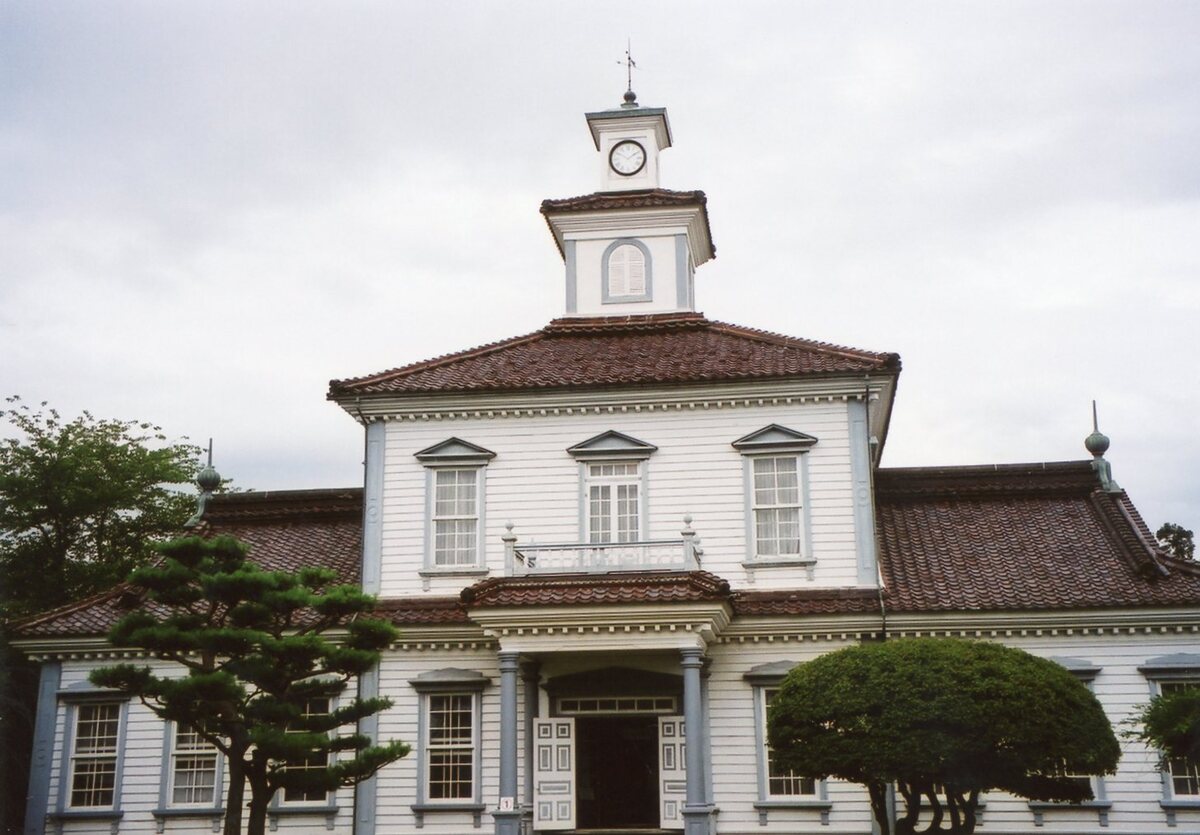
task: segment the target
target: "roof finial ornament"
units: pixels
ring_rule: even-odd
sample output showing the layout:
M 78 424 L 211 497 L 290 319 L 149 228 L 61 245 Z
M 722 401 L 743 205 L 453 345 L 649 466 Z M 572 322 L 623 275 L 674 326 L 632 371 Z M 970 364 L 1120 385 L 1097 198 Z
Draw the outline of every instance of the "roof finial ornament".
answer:
M 210 437 L 207 449 L 207 462 L 205 467 L 197 474 L 196 483 L 201 492 L 197 498 L 197 510 L 184 524 L 184 528 L 192 528 L 198 525 L 202 519 L 208 502 L 211 498 L 214 491 L 218 489 L 222 481 L 221 477 L 212 464 L 213 441 Z
M 616 62 L 620 64 L 625 64 L 627 72 L 627 89 L 624 94 L 622 108 L 635 108 L 639 107 L 636 95 L 632 89 L 632 69 L 636 67 L 636 63 L 631 56 L 631 42 L 627 39 L 627 47 L 624 60 Z
M 1092 466 L 1097 473 L 1103 489 L 1108 492 L 1120 492 L 1121 489 L 1112 478 L 1111 464 L 1103 457 L 1110 444 L 1110 439 L 1098 430 L 1098 415 L 1096 402 L 1094 399 L 1092 403 L 1093 419 L 1093 431 L 1084 441 L 1085 447 L 1093 456 Z

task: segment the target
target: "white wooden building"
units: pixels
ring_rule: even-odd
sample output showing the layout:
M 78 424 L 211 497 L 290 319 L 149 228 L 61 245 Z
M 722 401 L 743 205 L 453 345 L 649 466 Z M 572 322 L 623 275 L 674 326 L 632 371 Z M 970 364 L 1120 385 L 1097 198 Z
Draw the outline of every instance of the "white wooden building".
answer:
M 774 768 L 764 742 L 764 715 L 775 685 L 797 663 L 865 639 L 937 634 L 1001 641 L 1060 661 L 1089 683 L 1117 726 L 1159 689 L 1200 680 L 1200 569 L 1162 553 L 1107 465 L 1103 435 L 1088 437 L 1091 461 L 894 470 L 879 467 L 900 370 L 899 357 L 834 346 L 709 320 L 696 309 L 695 271 L 715 255 L 703 192 L 662 190 L 657 159 L 673 143 L 666 110 L 638 106 L 630 96 L 620 108 L 586 115 L 603 177 L 598 193 L 543 203 L 541 210 L 565 264 L 563 315 L 538 332 L 398 369 L 332 383 L 329 396 L 365 427 L 367 456 L 362 489 L 244 494 L 213 499 L 203 525 L 244 538 L 260 563 L 293 567 L 316 560 L 360 581 L 403 634 L 359 690 L 390 696 L 396 706 L 365 724 L 372 735 L 409 741 L 414 751 L 354 790 L 276 798 L 271 828 L 375 835 L 660 830 L 706 833 L 868 833 L 872 827 L 866 793 L 850 783 L 799 780 Z M 86 673 L 107 658 L 103 633 L 130 604 L 117 590 L 24 622 L 19 645 L 44 664 L 27 833 L 215 832 L 222 810 L 222 763 L 209 748 L 141 707 L 89 687 Z M 1153 833 L 1200 831 L 1200 773 L 1192 762 L 1161 773 L 1156 754 L 1128 741 L 1117 774 L 1092 780 L 1095 802 L 1052 806 L 991 794 L 981 814 L 984 832 Z

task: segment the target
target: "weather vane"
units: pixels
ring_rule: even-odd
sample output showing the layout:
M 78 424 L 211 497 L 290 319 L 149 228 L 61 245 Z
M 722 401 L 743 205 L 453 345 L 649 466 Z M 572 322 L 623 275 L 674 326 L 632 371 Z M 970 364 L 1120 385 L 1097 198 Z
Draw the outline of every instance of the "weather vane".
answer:
M 631 41 L 627 40 L 627 47 L 624 60 L 617 61 L 618 64 L 624 64 L 627 72 L 627 89 L 624 95 L 625 107 L 637 107 L 636 96 L 632 89 L 632 69 L 637 66 L 631 55 Z

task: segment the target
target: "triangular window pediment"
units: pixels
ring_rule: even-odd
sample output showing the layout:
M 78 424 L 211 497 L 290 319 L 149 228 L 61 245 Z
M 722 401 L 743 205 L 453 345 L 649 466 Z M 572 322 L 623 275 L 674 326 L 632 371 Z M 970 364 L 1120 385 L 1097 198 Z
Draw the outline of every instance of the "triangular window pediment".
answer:
M 579 459 L 615 458 L 636 459 L 648 458 L 658 448 L 653 445 L 611 429 L 566 449 L 569 454 Z
M 771 424 L 763 428 L 742 437 L 732 442 L 732 446 L 741 453 L 774 452 L 799 452 L 809 449 L 819 441 L 816 437 L 776 424 Z
M 485 464 L 497 454 L 479 446 L 455 437 L 446 440 L 415 453 L 415 457 L 425 465 L 456 464 Z

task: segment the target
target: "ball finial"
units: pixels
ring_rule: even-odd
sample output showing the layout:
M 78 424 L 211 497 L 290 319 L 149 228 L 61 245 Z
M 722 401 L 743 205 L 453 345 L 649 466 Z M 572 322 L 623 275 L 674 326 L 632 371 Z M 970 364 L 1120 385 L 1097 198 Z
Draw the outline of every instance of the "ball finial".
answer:
M 628 89 L 623 96 L 624 101 L 626 105 L 633 106 L 637 106 L 637 98 L 636 94 L 632 89 Z
M 1097 430 L 1090 434 L 1084 441 L 1086 450 L 1094 456 L 1098 457 L 1103 456 L 1110 446 L 1110 438 Z
M 210 464 L 201 469 L 196 478 L 196 482 L 202 491 L 207 493 L 211 493 L 217 489 L 221 483 L 221 477 L 216 469 Z

